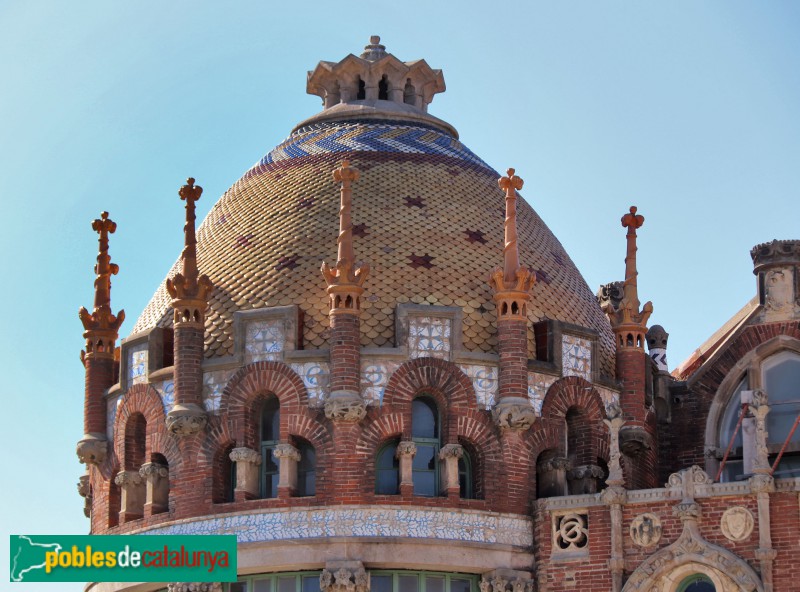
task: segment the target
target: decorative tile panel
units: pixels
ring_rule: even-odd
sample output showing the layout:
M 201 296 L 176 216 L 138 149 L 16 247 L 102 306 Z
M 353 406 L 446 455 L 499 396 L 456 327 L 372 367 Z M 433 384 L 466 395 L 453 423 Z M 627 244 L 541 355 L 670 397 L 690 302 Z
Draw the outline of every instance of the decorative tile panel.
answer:
M 168 380 L 158 383 L 154 383 L 153 386 L 156 390 L 161 398 L 165 415 L 171 411 L 175 403 L 174 396 L 174 380 Z
M 423 357 L 434 357 L 448 359 L 451 348 L 451 320 L 446 318 L 409 316 L 409 341 L 408 345 L 410 357 L 414 358 Z
M 361 392 L 364 399 L 368 406 L 373 405 L 381 406 L 385 389 L 392 374 L 396 371 L 400 364 L 394 361 L 366 362 L 362 361 L 361 368 Z
M 136 384 L 147 382 L 148 346 L 146 341 L 132 347 L 127 350 L 127 387 L 129 388 Z
M 498 368 L 493 366 L 473 365 L 460 365 L 461 370 L 471 379 L 476 395 L 478 406 L 483 409 L 489 410 L 494 407 L 498 389 Z
M 603 401 L 603 402 L 607 412 L 612 403 L 619 404 L 619 393 L 610 389 L 603 387 L 595 386 Z
M 146 534 L 186 535 L 191 534 L 236 534 L 239 543 L 346 536 L 351 537 L 393 537 L 463 541 L 527 547 L 533 544 L 532 535 L 533 530 L 530 518 L 477 511 L 455 511 L 451 509 L 407 509 L 392 507 L 346 507 L 267 511 L 260 513 L 230 515 L 182 522 L 149 530 Z
M 307 362 L 291 364 L 290 366 L 301 378 L 308 393 L 309 403 L 309 407 L 320 407 L 324 405 L 324 401 L 329 392 L 329 378 L 330 372 L 328 363 L 324 362 Z
M 556 382 L 557 378 L 553 376 L 530 372 L 528 374 L 528 397 L 537 414 L 540 415 L 544 400 L 547 390 Z
M 269 320 L 248 322 L 246 330 L 245 353 L 246 363 L 268 360 L 273 361 L 279 361 L 285 345 L 284 324 L 283 318 Z
M 117 409 L 122 399 L 121 395 L 107 399 L 107 428 L 106 432 L 109 440 L 113 442 L 114 435 L 115 421 Z
M 208 413 L 217 414 L 219 411 L 223 391 L 234 371 L 230 370 L 204 372 L 203 379 L 203 406 Z
M 565 334 L 562 337 L 562 372 L 564 376 L 578 376 L 588 381 L 592 382 L 592 343 L 587 339 L 571 335 Z

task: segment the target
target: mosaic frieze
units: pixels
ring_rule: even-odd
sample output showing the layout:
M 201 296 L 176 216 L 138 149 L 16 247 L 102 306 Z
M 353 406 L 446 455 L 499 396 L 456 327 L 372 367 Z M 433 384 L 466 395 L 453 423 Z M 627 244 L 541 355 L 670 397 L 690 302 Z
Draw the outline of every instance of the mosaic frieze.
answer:
M 578 376 L 586 380 L 591 382 L 592 378 L 591 366 L 592 346 L 591 342 L 587 339 L 571 335 L 565 334 L 562 337 L 562 372 L 564 376 Z
M 128 388 L 136 384 L 147 382 L 148 342 L 144 342 L 127 349 L 127 382 Z
M 498 389 L 498 368 L 493 366 L 473 365 L 461 365 L 460 368 L 471 380 L 476 394 L 477 402 L 480 408 L 488 410 L 492 409 L 494 406 Z
M 284 322 L 282 318 L 262 321 L 254 321 L 247 323 L 245 345 L 245 355 L 247 363 L 262 361 L 276 361 L 280 360 L 285 345 Z
M 122 395 L 107 399 L 107 436 L 109 440 L 113 440 L 114 435 L 115 421 L 117 410 L 122 399 Z
M 396 537 L 463 541 L 528 547 L 533 544 L 530 518 L 509 516 L 480 512 L 458 512 L 454 510 L 382 508 L 364 508 L 323 508 L 290 510 L 244 515 L 232 515 L 175 524 L 150 530 L 149 534 L 187 535 L 192 534 L 236 534 L 239 543 L 345 536 L 370 537 Z
M 158 393 L 161 399 L 165 415 L 171 411 L 175 403 L 174 396 L 174 380 L 168 380 L 163 382 L 155 383 L 152 385 Z
M 203 378 L 203 403 L 205 410 L 209 413 L 215 414 L 219 412 L 222 394 L 227 383 L 234 371 L 214 371 L 204 373 Z
M 556 377 L 538 373 L 528 372 L 528 398 L 538 415 L 540 416 L 545 396 L 548 390 L 556 381 Z
M 364 399 L 368 405 L 381 405 L 387 384 L 392 374 L 396 371 L 400 364 L 397 362 L 388 361 L 374 362 L 369 361 L 361 363 L 361 391 Z
M 306 362 L 302 363 L 290 364 L 291 367 L 301 378 L 307 391 L 309 400 L 309 406 L 314 407 L 318 407 L 322 406 L 329 391 L 329 375 L 330 373 L 328 363 L 322 362 Z
M 451 348 L 451 319 L 436 317 L 422 317 L 410 316 L 409 321 L 409 341 L 408 345 L 410 357 L 414 358 L 421 357 L 434 357 L 448 359 Z

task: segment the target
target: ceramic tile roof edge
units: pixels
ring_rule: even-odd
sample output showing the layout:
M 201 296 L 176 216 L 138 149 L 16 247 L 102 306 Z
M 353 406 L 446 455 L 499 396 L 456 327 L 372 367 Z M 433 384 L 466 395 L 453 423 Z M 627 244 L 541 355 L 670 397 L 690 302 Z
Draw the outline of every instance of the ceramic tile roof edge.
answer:
M 758 297 L 755 296 L 749 301 L 702 344 L 685 360 L 673 370 L 672 376 L 679 380 L 686 380 L 696 377 L 698 373 L 706 363 L 716 357 L 717 353 L 745 326 L 759 308 Z

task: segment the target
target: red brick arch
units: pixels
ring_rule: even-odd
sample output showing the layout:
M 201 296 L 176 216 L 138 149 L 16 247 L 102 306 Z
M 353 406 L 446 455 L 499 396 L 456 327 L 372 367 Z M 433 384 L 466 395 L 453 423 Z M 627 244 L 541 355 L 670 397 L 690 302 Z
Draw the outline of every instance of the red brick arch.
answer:
M 161 454 L 168 460 L 171 472 L 180 462 L 182 458 L 173 438 L 166 432 L 165 417 L 162 400 L 157 391 L 151 385 L 143 384 L 138 384 L 131 387 L 122 398 L 116 413 L 114 435 L 114 450 L 117 458 L 121 461 L 126 458 L 126 427 L 131 417 L 135 414 L 141 414 L 146 421 L 145 450 L 146 455 L 145 462 L 149 460 L 150 455 L 157 453 Z

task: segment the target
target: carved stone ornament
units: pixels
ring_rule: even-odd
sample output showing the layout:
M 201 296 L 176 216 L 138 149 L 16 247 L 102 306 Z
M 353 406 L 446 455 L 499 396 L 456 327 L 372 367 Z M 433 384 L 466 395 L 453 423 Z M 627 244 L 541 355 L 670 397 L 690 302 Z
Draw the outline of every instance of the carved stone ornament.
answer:
M 755 271 L 759 271 L 762 266 L 780 264 L 797 264 L 800 260 L 800 241 L 796 240 L 774 240 L 768 243 L 763 243 L 756 246 L 751 249 L 751 257 L 755 267 Z
M 254 450 L 244 447 L 234 448 L 229 455 L 230 460 L 237 463 L 241 462 L 259 465 L 262 463 L 262 458 L 260 453 Z
M 774 478 L 768 474 L 754 474 L 749 480 L 751 491 L 753 493 L 772 493 L 775 489 Z
M 671 474 L 665 486 L 668 489 L 685 488 L 687 484 L 707 484 L 712 483 L 712 479 L 702 468 L 694 464 L 691 468 L 675 473 Z
M 769 271 L 765 275 L 765 309 L 772 311 L 781 311 L 792 308 L 794 303 L 793 272 L 788 269 L 774 269 Z
M 354 568 L 341 567 L 334 572 L 328 569 L 324 569 L 320 575 L 320 588 L 321 592 L 368 592 L 370 588 L 370 579 L 369 575 L 362 567 Z
M 287 458 L 294 461 L 299 462 L 301 457 L 299 450 L 290 444 L 286 443 L 281 443 L 276 446 L 273 452 L 274 457 L 279 458 Z
M 332 421 L 357 422 L 361 420 L 365 417 L 367 412 L 365 402 L 357 393 L 345 391 L 338 391 L 331 394 L 325 401 L 324 410 L 326 417 Z
M 701 509 L 700 505 L 693 501 L 688 502 L 680 502 L 673 507 L 673 514 L 683 521 L 691 520 L 696 521 L 701 517 Z
M 617 281 L 600 286 L 596 295 L 598 303 L 602 309 L 610 308 L 612 310 L 618 309 L 624 295 L 623 290 L 623 282 Z
M 582 465 L 571 469 L 567 473 L 567 478 L 571 480 L 586 479 L 590 478 L 601 479 L 606 475 L 602 468 L 596 465 Z
M 206 582 L 202 583 L 170 583 L 167 588 L 168 592 L 222 592 L 223 588 L 221 583 L 211 583 Z
M 633 457 L 637 457 L 646 451 L 652 449 L 652 437 L 646 432 L 644 428 L 636 426 L 624 426 L 620 428 L 619 437 L 621 450 L 626 456 Z
M 80 462 L 87 465 L 92 464 L 97 465 L 101 464 L 106 460 L 108 452 L 108 440 L 103 436 L 92 434 L 88 434 L 76 444 L 76 453 Z
M 398 444 L 395 455 L 398 458 L 409 455 L 413 457 L 416 453 L 416 444 L 412 441 L 402 441 Z
M 506 397 L 498 402 L 493 411 L 493 417 L 496 425 L 503 430 L 513 430 L 524 431 L 529 429 L 536 419 L 536 415 L 534 410 L 527 399 Z
M 603 503 L 607 505 L 624 505 L 627 501 L 627 491 L 622 485 L 610 485 L 601 491 L 600 498 Z
M 166 425 L 169 432 L 178 437 L 185 437 L 192 436 L 199 433 L 205 428 L 207 421 L 207 415 L 205 411 L 198 406 L 193 404 L 176 404 L 168 414 L 166 420 Z
M 121 471 L 114 477 L 114 483 L 120 487 L 135 486 L 141 485 L 143 483 L 142 478 L 138 471 Z
M 571 467 L 571 462 L 565 457 L 556 456 L 541 462 L 537 464 L 537 473 L 543 473 L 551 471 L 568 471 Z
M 79 495 L 84 498 L 84 514 L 87 518 L 91 516 L 91 511 L 93 499 L 90 483 L 90 476 L 87 474 L 81 476 L 77 485 Z
M 661 522 L 658 516 L 652 513 L 644 513 L 635 517 L 630 526 L 630 536 L 633 542 L 638 546 L 646 548 L 654 546 L 660 541 L 662 533 L 662 527 Z
M 439 458 L 443 460 L 452 457 L 458 459 L 462 458 L 464 454 L 464 450 L 462 446 L 458 444 L 448 444 L 442 447 L 439 453 Z
M 720 523 L 720 527 L 725 537 L 732 541 L 741 541 L 747 539 L 753 531 L 754 525 L 754 518 L 751 512 L 746 508 L 739 506 L 727 509 L 723 514 Z
M 140 477 L 146 478 L 150 477 L 157 478 L 167 478 L 169 473 L 168 468 L 161 464 L 152 462 L 143 464 L 139 470 Z
M 588 518 L 586 514 L 570 513 L 568 514 L 553 516 L 553 548 L 554 552 L 567 552 L 588 549 Z

